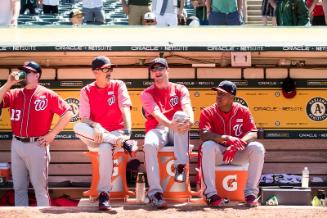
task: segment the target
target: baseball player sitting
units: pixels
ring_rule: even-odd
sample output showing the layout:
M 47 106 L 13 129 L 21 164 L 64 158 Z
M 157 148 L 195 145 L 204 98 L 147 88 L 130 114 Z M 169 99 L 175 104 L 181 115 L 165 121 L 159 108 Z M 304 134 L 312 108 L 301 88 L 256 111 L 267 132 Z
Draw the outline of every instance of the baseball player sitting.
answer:
M 168 144 L 173 144 L 176 159 L 175 164 L 175 181 L 180 183 L 185 182 L 186 176 L 185 171 L 185 167 L 189 160 L 189 136 L 188 132 L 193 124 L 194 117 L 188 90 L 185 86 L 175 83 L 169 82 L 168 64 L 165 58 L 156 58 L 151 63 L 148 69 L 151 75 L 154 80 L 154 84 L 144 90 L 141 94 L 142 105 L 145 111 L 146 121 L 145 125 L 146 131 L 144 142 L 144 146 L 146 169 L 149 187 L 148 196 L 152 204 L 158 208 L 165 208 L 167 205 L 163 197 L 163 190 L 160 184 L 160 180 L 157 155 L 160 148 Z
M 89 150 L 99 152 L 99 174 L 100 176 L 98 185 L 99 197 L 99 210 L 106 210 L 110 209 L 109 194 L 111 187 L 111 177 L 113 169 L 113 150 L 117 147 L 122 147 L 133 157 L 137 149 L 137 143 L 133 140 L 129 140 L 131 131 L 131 101 L 125 83 L 120 80 L 111 80 L 111 74 L 113 70 L 111 62 L 109 58 L 102 56 L 97 56 L 92 62 L 92 70 L 95 76 L 96 80 L 82 88 L 80 92 L 80 106 L 79 113 L 81 121 L 75 124 L 74 129 L 76 136 L 80 138 L 87 145 Z
M 213 88 L 217 93 L 216 103 L 206 108 L 201 111 L 199 125 L 200 137 L 203 141 L 202 148 L 202 170 L 205 187 L 204 192 L 209 206 L 219 206 L 223 201 L 215 187 L 215 170 L 216 164 L 231 164 L 240 165 L 249 162 L 248 174 L 248 178 L 245 190 L 245 197 L 247 206 L 257 206 L 258 185 L 262 171 L 264 160 L 265 149 L 261 143 L 254 141 L 257 137 L 257 130 L 252 116 L 248 108 L 234 102 L 237 89 L 236 85 L 230 81 L 222 81 L 217 88 Z
M 48 191 L 48 169 L 50 158 L 49 145 L 54 141 L 55 137 L 69 122 L 73 115 L 70 106 L 60 97 L 54 92 L 40 85 L 39 82 L 42 72 L 40 65 L 33 61 L 29 61 L 19 68 L 20 72 L 12 72 L 9 76 L 7 81 L 0 89 L 0 108 L 10 108 L 10 117 L 13 134 L 13 138 L 11 146 L 11 158 L 13 182 L 15 193 L 15 206 L 28 206 L 28 197 L 29 177 L 34 189 L 37 202 L 37 206 L 50 206 L 50 201 Z M 50 129 L 54 113 L 61 117 L 51 131 Z M 23 88 L 17 88 L 11 89 L 12 86 L 20 83 Z

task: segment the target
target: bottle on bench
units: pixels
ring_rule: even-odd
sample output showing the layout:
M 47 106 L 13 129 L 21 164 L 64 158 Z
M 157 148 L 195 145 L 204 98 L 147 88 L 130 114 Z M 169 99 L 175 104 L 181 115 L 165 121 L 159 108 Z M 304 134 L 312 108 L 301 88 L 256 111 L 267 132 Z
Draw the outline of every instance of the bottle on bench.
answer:
M 302 172 L 302 188 L 308 188 L 309 186 L 309 172 L 308 167 L 304 167 L 303 171 Z

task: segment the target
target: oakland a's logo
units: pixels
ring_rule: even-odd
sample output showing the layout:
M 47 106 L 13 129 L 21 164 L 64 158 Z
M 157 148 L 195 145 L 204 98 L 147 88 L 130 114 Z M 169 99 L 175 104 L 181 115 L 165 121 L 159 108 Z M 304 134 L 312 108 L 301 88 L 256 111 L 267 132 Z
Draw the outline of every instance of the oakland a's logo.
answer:
M 35 111 L 41 111 L 45 110 L 48 105 L 48 98 L 47 100 L 46 96 L 40 96 L 39 99 L 35 100 L 34 103 L 35 107 Z
M 65 100 L 67 101 L 66 102 L 70 105 L 73 115 L 73 116 L 70 121 L 71 122 L 76 122 L 78 120 L 79 116 L 79 100 L 75 98 L 69 98 Z
M 242 105 L 246 107 L 248 107 L 248 104 L 247 103 L 243 98 L 239 97 L 235 97 L 234 100 L 234 102 L 240 103 Z
M 114 104 L 115 102 L 115 96 L 113 95 L 109 97 L 107 101 L 108 105 L 110 106 Z
M 178 96 L 173 96 L 169 99 L 171 100 L 169 101 L 171 106 L 173 107 L 177 105 L 179 100 Z
M 327 106 L 327 102 L 326 99 L 319 97 L 314 97 L 316 98 L 312 98 L 308 103 L 306 109 L 307 114 L 309 117 L 311 119 L 315 121 L 322 121 L 326 119 L 327 117 L 326 110 Z

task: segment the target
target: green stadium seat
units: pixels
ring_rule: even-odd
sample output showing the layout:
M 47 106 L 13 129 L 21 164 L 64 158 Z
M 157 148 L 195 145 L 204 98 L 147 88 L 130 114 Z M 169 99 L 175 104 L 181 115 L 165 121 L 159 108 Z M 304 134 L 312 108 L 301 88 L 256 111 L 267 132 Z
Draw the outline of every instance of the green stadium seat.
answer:
M 45 18 L 55 18 L 56 16 L 57 15 L 47 14 L 42 14 L 38 16 L 42 19 Z
M 54 24 L 52 22 L 40 21 L 30 21 L 32 22 L 28 22 L 31 23 L 33 25 L 45 26 L 52 25 Z

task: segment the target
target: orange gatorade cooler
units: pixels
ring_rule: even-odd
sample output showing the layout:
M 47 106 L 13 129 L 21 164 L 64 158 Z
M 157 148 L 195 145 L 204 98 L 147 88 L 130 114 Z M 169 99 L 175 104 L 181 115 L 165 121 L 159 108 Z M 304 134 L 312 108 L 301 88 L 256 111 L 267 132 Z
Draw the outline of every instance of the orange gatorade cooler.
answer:
M 116 149 L 113 156 L 113 173 L 111 179 L 111 183 L 112 189 L 110 193 L 110 199 L 121 199 L 126 200 L 129 194 L 131 194 L 128 190 L 126 179 L 126 168 L 129 155 L 125 153 L 123 149 Z M 82 196 L 88 196 L 91 200 L 97 198 L 99 193 L 98 193 L 97 189 L 99 178 L 99 171 L 98 152 L 84 152 L 85 155 L 90 157 L 92 165 L 92 178 L 90 190 L 84 192 Z
M 248 164 L 240 166 L 230 165 L 221 165 L 216 167 L 216 185 L 217 191 L 219 196 L 226 198 L 233 201 L 244 201 L 244 192 L 247 180 L 248 174 Z
M 189 165 L 187 165 L 185 169 L 186 171 L 186 181 L 183 183 L 178 183 L 174 181 L 175 171 L 174 162 L 175 158 L 174 153 L 174 147 L 163 147 L 163 148 L 159 150 L 158 155 L 159 166 L 160 172 L 160 182 L 161 186 L 163 189 L 163 195 L 165 199 L 169 201 L 182 202 L 187 202 L 190 200 L 191 196 L 191 192 L 189 180 Z
M 9 163 L 0 163 L 0 176 L 4 177 L 7 182 L 10 178 L 10 168 Z

